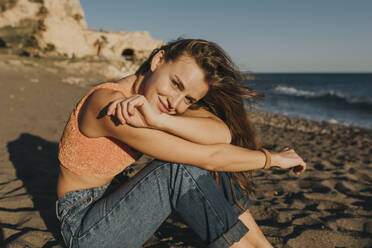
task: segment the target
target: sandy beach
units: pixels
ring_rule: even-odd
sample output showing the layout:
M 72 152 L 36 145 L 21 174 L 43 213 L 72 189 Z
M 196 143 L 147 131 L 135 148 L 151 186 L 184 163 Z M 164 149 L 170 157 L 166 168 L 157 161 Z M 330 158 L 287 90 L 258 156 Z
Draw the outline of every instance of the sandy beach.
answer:
M 308 163 L 308 170 L 298 177 L 292 172 L 274 168 L 268 171 L 255 171 L 253 175 L 257 192 L 252 198 L 253 204 L 251 211 L 257 222 L 274 247 L 319 247 L 323 248 L 346 247 L 372 247 L 372 130 L 337 125 L 254 112 L 251 116 L 260 138 L 265 148 L 278 152 L 286 147 L 294 148 Z M 14 59 L 0 59 L 0 97 L 2 112 L 0 129 L 0 247 L 64 247 L 59 231 L 55 215 L 56 185 L 58 173 L 57 148 L 58 142 L 69 114 L 78 100 L 91 86 L 105 79 L 86 72 L 73 78 L 69 71 L 56 68 L 50 68 L 26 61 Z M 205 247 L 194 233 L 175 216 L 170 217 L 143 247 Z

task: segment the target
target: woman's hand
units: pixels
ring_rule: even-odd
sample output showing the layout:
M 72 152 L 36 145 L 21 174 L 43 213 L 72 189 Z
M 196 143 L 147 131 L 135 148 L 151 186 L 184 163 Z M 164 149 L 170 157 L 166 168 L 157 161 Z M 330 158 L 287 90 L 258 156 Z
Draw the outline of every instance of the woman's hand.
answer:
M 148 102 L 146 98 L 142 95 L 133 95 L 132 97 L 117 100 L 112 102 L 109 106 L 107 111 L 107 115 L 113 115 L 119 120 L 122 125 L 126 124 L 130 125 L 134 127 L 151 128 L 156 128 L 160 120 L 161 114 L 155 112 Z
M 298 175 L 306 170 L 306 164 L 300 156 L 292 149 L 285 149 L 284 151 L 277 153 L 272 153 L 272 166 L 276 166 L 281 168 L 284 169 L 288 169 L 293 168 L 294 174 Z

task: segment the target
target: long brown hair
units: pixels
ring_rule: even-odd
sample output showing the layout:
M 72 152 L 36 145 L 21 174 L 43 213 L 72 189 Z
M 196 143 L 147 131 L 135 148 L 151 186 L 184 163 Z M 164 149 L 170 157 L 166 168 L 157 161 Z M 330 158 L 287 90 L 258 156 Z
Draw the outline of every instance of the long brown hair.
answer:
M 198 102 L 192 105 L 191 108 L 196 109 L 202 107 L 206 109 L 217 116 L 226 123 L 230 130 L 232 137 L 231 144 L 254 150 L 258 149 L 260 145 L 252 125 L 248 117 L 243 99 L 251 101 L 263 95 L 252 89 L 246 87 L 241 83 L 247 78 L 235 65 L 231 59 L 223 49 L 215 43 L 204 40 L 196 39 L 178 39 L 167 44 L 153 51 L 149 58 L 140 66 L 136 73 L 137 76 L 146 73 L 149 69 L 153 56 L 160 50 L 164 50 L 164 58 L 166 62 L 171 61 L 176 61 L 180 56 L 185 55 L 194 58 L 199 67 L 204 71 L 205 79 L 209 85 L 209 90 L 205 97 Z M 242 190 L 247 193 L 255 190 L 251 181 L 252 177 L 251 172 L 234 172 L 230 174 L 235 177 L 237 183 Z M 236 198 L 232 177 L 230 177 L 230 181 L 233 192 L 234 199 L 238 206 L 243 208 Z M 219 186 L 219 177 L 218 172 L 211 172 L 217 183 Z

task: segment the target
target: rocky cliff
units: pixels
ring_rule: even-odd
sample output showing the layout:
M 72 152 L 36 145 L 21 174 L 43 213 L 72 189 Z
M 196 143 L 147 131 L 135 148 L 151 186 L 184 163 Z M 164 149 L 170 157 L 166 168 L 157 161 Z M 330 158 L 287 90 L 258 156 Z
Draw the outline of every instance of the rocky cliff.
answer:
M 0 0 L 0 47 L 11 47 L 26 55 L 30 55 L 36 54 L 40 56 L 57 55 L 72 57 L 97 56 L 120 60 L 121 59 L 132 61 L 137 60 L 143 60 L 155 48 L 161 45 L 163 42 L 152 39 L 148 32 L 132 32 L 128 33 L 120 32 L 109 32 L 89 30 L 86 23 L 84 12 L 78 0 Z

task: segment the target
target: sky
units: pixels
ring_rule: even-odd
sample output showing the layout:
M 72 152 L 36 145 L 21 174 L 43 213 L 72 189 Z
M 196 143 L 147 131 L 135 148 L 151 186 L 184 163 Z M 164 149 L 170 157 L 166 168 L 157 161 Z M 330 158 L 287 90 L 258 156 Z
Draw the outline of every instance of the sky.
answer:
M 179 37 L 188 38 L 200 38 L 216 42 L 229 54 L 241 70 L 255 72 L 372 72 L 372 0 L 239 0 L 183 0 L 134 0 L 130 1 L 108 0 L 80 0 L 89 29 L 130 32 L 137 31 L 148 31 L 155 40 L 169 41 Z

